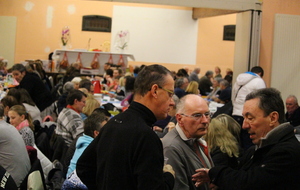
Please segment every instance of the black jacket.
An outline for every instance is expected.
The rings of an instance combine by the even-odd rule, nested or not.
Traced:
[[[145,106],[136,102],[132,102],[128,109],[124,112],[114,117],[101,129],[100,133],[85,150],[77,163],[76,170],[78,175],[82,181],[89,189],[108,190],[133,190],[137,189],[144,190],[155,190],[172,189],[174,185],[174,179],[171,173],[163,173],[163,167],[164,161],[163,150],[161,141],[151,128],[152,124],[156,121],[154,114]]]
[[[232,190],[263,190],[270,189],[274,190],[293,189],[300,189],[300,184],[299,180],[300,172],[300,144],[295,136],[293,127],[287,123],[286,123],[276,127],[268,137],[262,141],[261,147],[256,150],[254,146],[247,151],[241,161],[240,169],[235,170],[228,167],[216,166],[209,171],[209,175],[212,182],[223,189]]]

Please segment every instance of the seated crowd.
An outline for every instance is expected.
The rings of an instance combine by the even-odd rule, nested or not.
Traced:
[[[297,177],[300,173],[298,162],[300,155],[300,110],[296,96],[292,94],[286,98],[286,112],[279,90],[267,88],[263,80],[263,69],[257,66],[245,73],[241,73],[232,85],[232,70],[226,71],[226,75],[222,78],[221,69],[216,65],[214,72],[209,70],[200,78],[201,69],[197,67],[191,72],[187,67],[172,72],[160,65],[155,65],[136,67],[129,73],[108,63],[105,64],[103,76],[82,76],[79,71],[80,67],[77,63],[72,64],[66,69],[66,73],[55,81],[50,81],[39,60],[26,64],[14,64],[10,69],[2,68],[0,73],[4,78],[8,72],[12,74],[14,81],[12,86],[1,87],[2,94],[0,109],[0,175],[7,178],[3,184],[8,189],[160,189],[189,190],[204,189],[298,189]],[[112,104],[102,105],[95,93],[95,80],[100,82],[100,90],[109,98],[116,99],[123,108],[117,108]],[[212,113],[211,108],[212,102],[224,105]],[[32,178],[30,173],[38,170],[41,176]]]

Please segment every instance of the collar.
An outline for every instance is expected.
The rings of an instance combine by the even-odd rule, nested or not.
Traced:
[[[193,146],[194,142],[197,141],[201,144],[203,144],[203,145],[207,146],[207,145],[206,141],[201,138],[195,139],[197,138],[190,138],[188,139],[181,128],[178,123],[177,123],[175,127],[175,128],[177,131],[181,139],[190,145]]]
[[[267,133],[265,137],[261,138],[261,141],[259,145],[255,147],[257,148],[256,149],[266,146],[270,144],[276,143],[282,138],[287,135],[290,131],[290,129],[293,133],[294,128],[291,126],[289,122],[288,122],[281,124],[273,129]]]
[[[135,101],[132,101],[129,107],[126,111],[134,112],[137,116],[142,118],[146,123],[148,126],[152,127],[152,126],[157,120],[153,112],[148,108],[142,104]]]
[[[16,128],[19,132],[22,128],[26,127],[29,127],[29,124],[27,119],[23,121],[17,126],[16,127]]]
[[[66,108],[72,109],[73,110],[79,114],[80,114],[80,112],[76,110],[73,106],[69,105],[68,104]]]

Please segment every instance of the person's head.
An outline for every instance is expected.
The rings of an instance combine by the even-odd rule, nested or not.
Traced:
[[[90,93],[93,93],[94,91],[94,87],[91,81],[87,79],[82,79],[79,84],[79,88],[83,88],[88,89],[86,90]]]
[[[240,135],[241,127],[239,123],[234,119],[230,116],[226,114],[220,114],[213,119],[215,119],[221,122],[226,128],[227,129],[228,129],[230,133],[234,136],[238,143],[240,143]]]
[[[107,112],[109,111],[104,108],[100,107],[98,108],[96,108],[93,112],[92,114],[104,114],[105,116],[104,120],[101,122],[102,126],[104,126],[111,117],[112,116],[111,113]]]
[[[103,113],[99,114],[93,113],[84,120],[84,134],[89,136],[93,138],[96,138],[100,131],[100,130],[102,127],[103,126],[102,123],[105,119],[105,115]]]
[[[8,96],[12,96],[15,97],[15,98],[20,104],[21,95],[20,90],[16,88],[10,88],[7,93]]]
[[[265,137],[267,133],[276,127],[280,124],[284,122],[285,118],[284,108],[284,104],[279,91],[273,88],[266,88],[262,89],[256,90],[248,94],[245,101],[243,111],[244,120],[243,125],[243,129],[247,130],[250,136],[250,138],[254,144],[259,145],[261,138]]]
[[[83,107],[85,106],[86,100],[87,95],[81,91],[79,90],[73,90],[71,91],[70,91],[68,95],[66,100],[67,104],[72,106],[73,108],[79,112],[82,112]]]
[[[187,77],[188,75],[187,71],[183,68],[181,69],[179,69],[176,74],[176,75],[178,78],[183,77]]]
[[[199,74],[201,70],[200,69],[199,67],[198,67],[194,69],[194,72],[197,74]]]
[[[105,70],[110,69],[111,64],[107,62],[107,63],[104,64],[104,70],[107,71]]]
[[[221,86],[220,85],[220,83],[223,79],[220,77],[215,77],[213,80],[212,84],[214,85],[212,85],[213,87],[214,88]]]
[[[30,95],[26,89],[20,88],[22,89],[18,89],[20,94],[21,94],[20,100],[18,101],[22,104],[25,103],[30,105],[32,106],[36,106],[35,102],[33,101]]]
[[[82,110],[82,113],[88,116],[92,114],[92,113],[95,109],[100,107],[100,104],[97,99],[96,100],[93,96],[89,96],[86,98],[86,102],[85,105]]]
[[[228,68],[226,70],[226,75],[233,75],[233,73],[232,69]]]
[[[120,76],[119,73],[118,69],[114,69],[113,72],[113,76],[111,77],[116,78],[118,76]]]
[[[226,80],[222,80],[220,83],[220,89],[223,90],[230,86],[229,82]]]
[[[10,124],[16,127],[17,126],[22,122],[25,120],[28,120],[29,126],[33,131],[32,117],[31,119],[31,117],[29,113],[28,113],[23,105],[15,105],[11,107],[8,112],[8,115],[10,119]]]
[[[206,133],[205,140],[206,140],[211,151],[215,150],[219,147],[221,151],[231,157],[238,157],[239,155],[239,139],[241,127],[240,126],[231,116],[225,114],[221,114],[214,118],[212,119],[209,125],[207,135]]]
[[[179,77],[181,78],[177,78],[175,84],[176,87],[179,88],[183,89],[184,91],[186,89],[189,83],[188,79],[185,77]]]
[[[170,108],[174,103],[172,99],[174,92],[174,81],[169,70],[163,66],[155,64],[156,65],[145,66],[139,73],[135,80],[134,87],[134,101],[136,101],[143,104],[151,110],[154,114],[157,119],[164,119],[166,118]]]
[[[299,108],[298,101],[295,95],[289,95],[286,100],[286,108],[288,113],[291,114],[297,109]]]
[[[184,133],[187,138],[200,138],[207,133],[207,129],[210,121],[210,113],[209,108],[206,101],[204,99],[197,95],[192,94],[188,94],[181,98],[177,106],[176,117],[178,124]]]
[[[264,73],[264,69],[263,71],[262,67],[258,66],[253,66],[255,67],[252,67],[250,71],[257,74],[261,77],[263,77]]]
[[[106,72],[106,76],[112,77],[113,75],[113,70],[111,69],[107,69]]]
[[[12,74],[12,75],[17,82],[20,83],[25,75],[26,75],[26,69],[24,65],[22,64],[16,64],[11,68]]]
[[[215,68],[215,72],[216,74],[220,74],[221,72],[221,71],[220,67],[216,66]]]
[[[199,94],[199,88],[198,90],[199,84],[199,83],[195,81],[191,81],[188,85],[186,89],[186,92],[190,94]]]
[[[209,70],[208,70],[205,75],[206,77],[211,78],[213,77],[213,71]]]
[[[4,108],[4,112],[5,116],[8,116],[8,112],[11,107],[15,105],[18,105],[19,103],[19,102],[15,97],[8,95],[7,95],[1,99],[1,104],[2,104]]]
[[[63,93],[66,93],[71,92],[69,91],[76,89],[74,87],[74,83],[72,82],[66,82],[63,86]]]
[[[71,81],[74,85],[74,89],[78,89],[77,90],[79,89],[79,84],[82,79],[79,77],[74,77]]]
[[[170,106],[170,109],[168,115],[172,117],[174,117],[176,114],[177,105],[179,102],[179,98],[175,95],[173,95],[172,98],[174,102],[174,105]]]
[[[126,76],[124,80],[125,80],[125,90],[128,92],[133,92],[134,88],[135,77],[130,76]]]

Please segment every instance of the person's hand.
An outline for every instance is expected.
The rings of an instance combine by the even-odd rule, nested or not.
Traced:
[[[192,176],[192,181],[193,181],[197,182],[195,184],[196,187],[198,187],[204,184],[205,183],[210,182],[210,179],[208,174],[209,170],[210,169],[204,168],[200,168],[202,169],[197,169],[196,171],[197,173],[193,175]]]
[[[157,126],[154,126],[153,129],[153,131],[162,132],[163,132],[163,129]]]
[[[173,129],[175,128],[175,123],[171,122],[169,122],[167,126],[168,128],[168,132],[169,132]]]
[[[166,172],[170,172],[173,176],[175,179],[175,172],[172,167],[171,165],[167,164],[165,166],[164,164],[163,170],[164,174]]]

